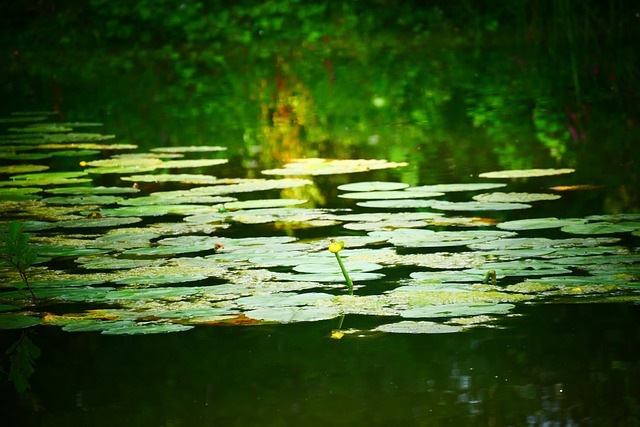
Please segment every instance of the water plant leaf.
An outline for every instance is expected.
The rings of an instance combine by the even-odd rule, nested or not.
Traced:
[[[69,187],[53,188],[45,190],[45,192],[53,194],[83,195],[99,195],[122,194],[134,194],[139,192],[139,189],[131,187],[109,187],[99,186],[95,187],[91,186],[86,186],[84,187]]]
[[[391,333],[418,334],[431,334],[454,333],[460,332],[465,330],[465,327],[457,325],[451,325],[425,321],[403,321],[394,323],[386,324],[375,327],[372,331]]]
[[[563,169],[535,169],[513,170],[508,170],[487,172],[477,175],[482,178],[524,178],[539,177],[561,175],[575,172],[575,169],[565,168]]]
[[[141,218],[131,217],[126,216],[124,217],[113,217],[91,218],[83,218],[68,220],[58,221],[50,224],[50,228],[87,228],[110,227],[133,224],[141,221]]]
[[[37,172],[48,170],[49,166],[42,165],[26,164],[18,164],[16,165],[0,166],[0,174],[21,174]]]
[[[228,147],[219,146],[208,145],[204,146],[180,146],[162,147],[158,147],[152,148],[149,150],[153,152],[170,153],[193,153],[226,151]]]
[[[341,272],[339,266],[335,261],[335,259],[328,259],[324,262],[317,262],[302,264],[298,264],[293,267],[293,270],[300,273],[316,273],[320,274],[324,273],[331,274],[337,274]],[[350,261],[344,261],[344,265],[349,273],[376,271],[382,269],[384,266],[374,263]]]
[[[138,324],[130,326],[123,326],[104,329],[100,334],[107,335],[141,335],[156,334],[187,331],[195,327],[192,325],[187,325],[171,323],[148,323],[144,324]]]
[[[477,201],[482,202],[516,203],[527,203],[541,201],[555,200],[560,198],[561,196],[555,194],[543,193],[514,193],[494,192],[492,193],[486,193],[473,196],[472,198]]]
[[[246,316],[253,319],[264,321],[281,323],[306,322],[310,322],[333,319],[340,315],[340,310],[336,307],[294,306],[296,307],[281,307],[261,308],[245,312]]]
[[[372,181],[363,181],[361,182],[357,182],[346,184],[341,185],[336,188],[342,191],[355,191],[353,192],[362,191],[368,192],[375,191],[388,191],[401,190],[409,187],[409,184],[394,182]]]
[[[400,161],[400,163],[374,159],[349,159],[345,160],[316,158],[306,158],[304,159],[295,159],[284,165],[284,167],[276,169],[263,170],[262,173],[266,175],[286,175],[290,176],[301,175],[328,175],[363,172],[374,170],[403,167],[409,164]]]
[[[0,313],[0,329],[20,329],[29,327],[37,325],[43,322],[40,317],[31,316],[26,314],[12,313]]]
[[[508,314],[516,305],[508,303],[486,303],[478,302],[476,303],[459,303],[436,305],[415,306],[399,312],[402,317],[411,318],[433,318],[452,317],[473,316],[487,314]]]
[[[640,229],[640,222],[626,222],[614,223],[601,221],[603,222],[594,222],[574,224],[568,225],[561,228],[561,231],[573,234],[585,234],[589,235],[623,233],[635,231]]]
[[[358,202],[356,205],[361,207],[376,208],[405,209],[412,208],[427,208],[431,207],[434,200],[423,200],[412,198],[408,198],[406,199],[378,200],[371,200],[363,202]]]
[[[425,198],[442,196],[445,193],[427,192],[418,192],[396,191],[359,191],[357,192],[340,194],[338,197],[349,199],[383,200],[398,199],[406,199]]]
[[[407,188],[408,192],[415,191],[438,192],[446,193],[449,192],[458,192],[481,191],[504,187],[508,184],[500,183],[454,183],[450,184],[442,184],[426,185]]]
[[[381,237],[393,245],[407,247],[431,247],[460,246],[510,237],[515,235],[514,233],[502,231],[482,230],[448,231],[437,232],[423,229],[396,229],[398,230],[370,232],[369,236]]]
[[[440,210],[451,211],[491,211],[514,210],[526,209],[531,207],[531,205],[520,203],[507,203],[471,201],[467,202],[455,202],[439,200],[432,200],[430,206],[431,208]]]
[[[564,219],[560,219],[553,217],[548,217],[546,218],[536,218],[526,219],[507,221],[497,224],[497,227],[501,229],[518,231],[523,230],[527,230],[544,229],[565,227],[569,225],[582,224],[585,220],[577,218]]]
[[[120,197],[108,195],[77,195],[79,196],[57,197],[49,197],[41,200],[46,203],[53,205],[108,205],[117,203],[123,199]]]
[[[300,205],[309,202],[305,199],[292,199],[282,198],[280,199],[262,199],[242,201],[229,202],[224,204],[224,208],[228,210],[252,209],[255,208],[263,208],[284,207]]]

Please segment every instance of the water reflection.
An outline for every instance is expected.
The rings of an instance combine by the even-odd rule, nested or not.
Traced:
[[[40,345],[50,348],[55,343],[60,351],[48,351],[40,361],[32,392],[25,395],[4,394],[3,411],[10,425],[62,425],[67,419],[77,424],[111,425],[121,419],[134,420],[137,425],[192,425],[205,422],[238,425],[391,425],[396,424],[433,426],[448,425],[632,425],[639,416],[640,352],[635,344],[640,337],[638,307],[610,305],[582,306],[555,306],[528,307],[526,315],[503,322],[507,329],[443,335],[385,335],[337,340],[328,339],[329,322],[258,328],[200,328],[186,333],[130,338],[110,338],[95,334],[70,334],[57,330],[41,330],[37,336]]]

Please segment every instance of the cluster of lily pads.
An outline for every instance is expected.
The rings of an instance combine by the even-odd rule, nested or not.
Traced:
[[[307,195],[317,191],[313,176],[351,173],[407,166],[403,163],[366,159],[297,159],[278,169],[264,170],[265,178],[215,177],[216,168],[225,163],[225,147],[204,146],[162,147],[139,153],[134,145],[114,143],[115,136],[75,131],[98,123],[44,123],[48,113],[13,116],[0,121],[13,127],[0,140],[0,158],[14,163],[0,167],[0,207],[6,231],[10,219],[21,221],[38,258],[28,272],[36,300],[16,289],[20,276],[7,265],[0,270],[4,287],[0,293],[0,329],[52,324],[70,332],[99,331],[104,334],[141,334],[182,331],[201,325],[252,325],[340,319],[341,334],[456,332],[479,326],[491,327],[520,303],[538,301],[639,301],[640,256],[628,242],[640,236],[640,214],[599,215],[582,218],[532,218],[502,221],[491,215],[498,212],[529,209],[534,203],[551,203],[560,197],[559,190],[536,193],[509,192],[509,185],[514,179],[569,175],[571,169],[544,169],[491,172],[478,176],[478,182],[413,186],[400,182],[364,181],[338,186],[342,197],[354,205],[349,210],[315,206]],[[347,328],[343,317],[353,314],[376,317],[378,326],[365,330]],[[345,242],[340,257],[353,283],[353,295],[349,295],[341,267],[328,248],[333,240]],[[49,171],[50,164],[30,163],[60,157],[72,157],[77,170]],[[321,238],[300,239],[295,231],[310,228],[326,230]],[[298,197],[260,198],[275,191]],[[553,231],[554,238],[534,236],[536,230]],[[451,193],[470,197],[465,201],[447,201]],[[114,186],[96,185],[107,174]],[[487,272],[495,274],[496,282],[486,282]],[[200,173],[176,173],[196,168]],[[71,313],[69,307],[84,307]]]

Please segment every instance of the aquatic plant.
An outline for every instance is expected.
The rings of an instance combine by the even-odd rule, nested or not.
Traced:
[[[16,285],[20,291],[26,287],[35,301],[36,297],[29,283],[26,271],[35,261],[37,257],[36,253],[32,249],[29,245],[30,234],[24,234],[24,225],[18,221],[13,221],[9,224],[7,233],[4,237],[5,244],[0,253],[0,259],[16,269],[20,275],[21,281]]]
[[[344,277],[349,290],[349,294],[353,296],[353,284],[339,254],[339,253],[344,247],[344,241],[337,242],[333,240],[328,247],[329,251],[334,254]]]

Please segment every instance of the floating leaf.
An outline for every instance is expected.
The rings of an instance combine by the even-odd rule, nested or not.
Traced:
[[[23,314],[11,313],[0,313],[0,329],[20,329],[29,327],[37,325],[41,323],[42,319],[38,317],[31,316]]]
[[[80,196],[58,197],[51,197],[43,199],[42,201],[48,204],[55,205],[105,205],[114,204],[122,200],[122,198],[108,195],[78,195]]]
[[[5,174],[14,174],[38,172],[43,171],[49,169],[49,166],[42,165],[22,164],[17,165],[0,166],[0,173]]]
[[[541,229],[558,228],[571,225],[584,223],[584,220],[576,218],[568,219],[561,219],[550,217],[545,218],[537,218],[507,221],[498,224],[496,227],[507,230],[528,230]]]
[[[55,188],[44,190],[48,193],[57,194],[82,195],[93,195],[116,194],[134,194],[139,192],[139,189],[130,187],[107,187],[99,186],[97,187],[88,186],[84,187],[69,187]]]
[[[513,236],[514,233],[498,231],[482,230],[469,230],[454,232],[443,231],[439,232],[421,229],[396,229],[398,230],[374,232],[369,233],[369,236],[380,237],[397,246],[410,247],[432,247],[459,246],[499,239]]]
[[[411,318],[434,318],[449,317],[472,316],[487,314],[507,314],[516,306],[508,303],[455,303],[453,304],[430,305],[414,307],[401,311],[401,316]]]
[[[149,324],[140,324],[132,326],[125,326],[112,328],[103,330],[101,333],[105,335],[142,335],[166,333],[176,332],[180,332],[192,329],[195,326],[169,323],[151,323]]]
[[[224,208],[228,210],[262,208],[282,207],[293,206],[303,204],[309,200],[303,199],[288,199],[284,198],[282,199],[267,199],[253,200],[230,202],[224,204]]]
[[[531,207],[531,205],[518,203],[508,203],[486,202],[480,202],[476,201],[472,202],[454,202],[438,200],[432,200],[430,207],[434,209],[450,211],[492,211],[513,210],[526,209]]]
[[[549,176],[561,175],[575,172],[575,169],[566,168],[564,169],[537,169],[515,170],[508,170],[489,172],[479,174],[479,177],[486,178],[525,178]]]
[[[340,310],[335,307],[323,307],[303,306],[299,307],[284,307],[262,308],[248,311],[244,314],[251,319],[281,323],[308,322],[318,321],[332,319],[340,315]]]
[[[543,193],[519,193],[511,192],[513,193],[494,192],[492,193],[488,193],[476,195],[472,197],[475,200],[481,202],[515,203],[528,203],[537,201],[552,200],[560,199],[559,195]]]
[[[268,175],[328,175],[350,173],[363,172],[373,170],[402,167],[408,164],[404,163],[389,162],[385,160],[360,159],[338,160],[334,159],[312,158],[305,159],[296,159],[289,163],[285,164],[283,168],[277,169],[263,170],[262,173]]]
[[[338,189],[344,191],[363,191],[367,192],[376,191],[387,191],[400,190],[409,187],[409,184],[394,182],[370,181],[366,181],[362,182],[357,182],[338,186]]]
[[[456,333],[466,330],[463,326],[450,325],[424,321],[402,321],[394,323],[381,325],[373,329],[372,331],[391,333],[429,334]]]
[[[363,207],[378,208],[392,208],[396,209],[419,208],[429,208],[435,200],[424,200],[408,198],[409,199],[379,200],[372,200],[364,202],[358,202],[357,206]]]
[[[418,192],[396,191],[360,191],[358,192],[342,194],[338,197],[350,199],[384,200],[397,199],[410,199],[421,198],[436,197],[444,195],[444,193],[428,192]]]
[[[211,146],[207,145],[205,146],[181,146],[163,147],[159,147],[151,148],[151,152],[174,153],[179,153],[208,152],[212,152],[223,151],[227,150],[227,147],[219,146]]]
[[[601,222],[592,222],[586,223],[568,225],[561,228],[563,232],[574,234],[586,234],[591,235],[598,234],[602,234],[625,233],[640,230],[640,222],[623,222],[619,223]]]
[[[426,185],[407,188],[407,191],[411,192],[413,191],[440,192],[444,193],[451,192],[458,192],[479,191],[505,187],[508,184],[500,183],[456,183],[454,184],[444,184]]]

